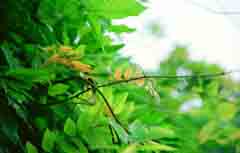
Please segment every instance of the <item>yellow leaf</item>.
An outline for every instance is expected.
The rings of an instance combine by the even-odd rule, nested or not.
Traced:
[[[55,54],[51,56],[48,60],[50,62],[55,62],[61,57],[57,54]]]
[[[65,65],[69,65],[68,66],[70,65],[70,61],[66,58],[63,58],[58,55],[59,54],[55,54],[53,55],[48,59],[48,63],[51,62],[49,63],[53,62],[58,63]]]
[[[115,71],[114,76],[115,80],[122,80],[121,75],[121,71],[118,67]]]
[[[71,63],[71,61],[65,58],[59,58],[57,61],[58,63],[69,66]]]
[[[124,79],[129,79],[130,78],[132,73],[132,69],[131,68],[127,68],[124,74]]]
[[[59,48],[60,51],[66,52],[73,51],[73,48],[69,46],[67,46],[61,45]]]
[[[91,72],[92,70],[91,66],[86,64],[84,64],[79,61],[72,61],[71,64],[72,68],[79,71],[84,72]]]
[[[140,79],[138,79],[135,81],[134,82],[139,86],[143,86],[145,82],[144,78]],[[135,76],[138,77],[144,76],[143,75],[142,71],[138,68],[135,73]]]
[[[49,46],[41,48],[45,51],[53,51],[54,50],[54,46]]]

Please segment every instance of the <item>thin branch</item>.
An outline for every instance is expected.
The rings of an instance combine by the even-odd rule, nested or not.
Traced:
[[[118,124],[124,129],[126,133],[129,133],[127,127],[126,129],[117,117],[111,107],[107,99],[101,91],[97,88],[96,89],[97,91],[103,99],[107,107],[111,114],[111,115]]]
[[[97,88],[95,84],[93,84],[90,80],[86,80],[86,81],[92,88],[92,90],[96,91],[101,96],[104,101],[104,102],[106,105],[111,114],[111,115],[118,124],[124,129],[126,133],[129,133],[127,127],[126,129],[117,117],[112,108],[110,104],[105,96],[102,92],[103,91],[101,91]]]
[[[148,78],[157,79],[193,79],[191,78],[200,79],[211,79],[224,76],[229,75],[233,73],[239,73],[240,71],[240,70],[231,70],[233,71],[222,72],[207,74],[202,74],[184,75],[150,75],[146,75],[138,77],[131,78],[126,80],[119,80],[110,82],[100,85],[95,86],[96,90],[97,89],[104,87],[112,86],[120,84],[127,83],[141,79],[150,79]],[[60,100],[51,103],[45,104],[42,105],[49,106],[53,106],[55,105],[69,103],[71,99],[75,98],[83,94],[92,90],[92,88],[88,88],[84,90],[77,93],[76,93],[67,99],[66,100],[58,101]],[[78,78],[81,79],[82,79],[86,81],[87,80],[80,77]]]
[[[55,98],[51,97],[51,100],[52,98],[54,102],[49,103],[45,104],[39,104],[42,106],[49,106],[47,107],[52,106],[68,103],[74,103],[69,100],[73,100],[71,99],[75,98],[85,93],[90,91],[92,88],[88,88],[84,90],[79,92],[68,98],[64,100],[62,100],[60,101]]]
[[[138,77],[131,78],[126,80],[120,80],[114,81],[104,84],[97,86],[97,88],[105,87],[110,86],[116,85],[119,84],[126,83],[134,81],[141,79],[151,79],[149,78],[156,79],[189,79],[193,78],[200,79],[207,79],[219,77],[231,74],[232,73],[237,72],[239,71],[229,71],[227,72],[223,72],[208,74],[201,74],[185,75],[146,75]]]

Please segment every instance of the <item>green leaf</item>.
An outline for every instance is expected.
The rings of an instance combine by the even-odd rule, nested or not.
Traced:
[[[135,120],[129,127],[129,130],[131,133],[130,137],[132,141],[142,142],[146,139],[147,131],[146,126],[143,125],[139,120]]]
[[[206,90],[208,95],[211,96],[217,96],[218,94],[219,86],[219,82],[215,82],[217,81],[213,82],[212,82],[208,85]]]
[[[54,74],[52,74],[47,70],[42,69],[36,70],[38,69],[21,68],[16,68],[18,69],[11,69],[11,70],[7,72],[7,76],[13,77],[17,79],[22,80],[28,82],[26,81],[37,82],[44,83],[55,78]]]
[[[79,150],[73,145],[64,141],[63,141],[58,144],[60,149],[65,153],[79,153]]]
[[[109,87],[106,88],[105,87],[102,91],[105,96],[111,105],[113,101],[113,88]]]
[[[48,124],[47,119],[43,117],[37,117],[34,122],[35,122],[36,126],[40,129],[42,130],[46,128],[47,128]]]
[[[87,142],[89,142],[90,145],[95,148],[96,147],[100,147],[110,144],[112,144],[112,139],[113,139],[109,129],[105,127],[99,127],[95,128],[89,128],[84,134],[83,132],[84,138]]]
[[[48,129],[46,129],[43,136],[42,145],[43,150],[47,152],[51,152],[53,150],[56,139],[56,136],[54,132],[52,132]]]
[[[168,138],[172,138],[176,137],[176,136],[173,130],[172,130],[168,128],[164,128],[156,126],[155,127],[151,127],[148,129],[147,138],[149,139],[153,139]]]
[[[115,98],[116,104],[115,102],[114,109],[115,113],[117,114],[123,112],[124,108],[128,107],[126,104],[127,99],[128,95],[128,94],[126,91],[125,93],[121,93],[116,95]]]
[[[217,106],[217,113],[219,118],[223,120],[228,121],[232,119],[236,113],[237,112],[237,108],[236,104],[232,103],[229,103],[225,102],[220,104]]]
[[[77,129],[79,133],[81,133],[85,131],[87,131],[91,124],[90,120],[88,115],[90,114],[87,113],[84,113],[80,114],[78,119],[77,122]]]
[[[206,142],[210,139],[211,139],[214,134],[218,129],[218,124],[214,119],[213,121],[209,121],[206,125],[203,126],[199,133],[198,137],[200,144],[202,144]]]
[[[117,123],[113,120],[111,120],[110,123],[110,125],[114,128],[117,133],[119,137],[124,143],[128,143],[129,141],[129,137],[127,132]]]
[[[119,19],[124,18],[130,16],[136,16],[138,15],[145,10],[145,7],[135,0],[113,0],[109,1],[101,0],[86,0],[83,2],[85,2],[89,13],[95,15],[102,16],[111,19]]]
[[[85,145],[84,147],[84,145],[81,141],[81,140],[77,138],[73,138],[72,140],[77,147],[78,145],[79,152],[82,153],[88,153],[88,149],[87,149]]]
[[[145,144],[142,146],[138,146],[138,150],[149,151],[174,151],[177,149],[175,148],[164,144],[154,143],[147,143],[149,144]]]
[[[29,142],[28,143],[27,141],[26,146],[27,153],[38,153],[38,151],[36,147],[32,144]]]
[[[114,32],[118,34],[125,33],[123,32],[131,33],[129,32],[133,32],[137,29],[131,28],[127,27],[129,26],[123,25],[113,25],[109,27],[109,31]]]
[[[1,51],[2,49],[3,55],[1,56],[4,56],[6,61],[7,61],[9,67],[12,68],[17,68],[19,65],[19,60],[13,56],[13,52],[10,47],[11,47],[10,44],[6,43],[3,43],[0,47]]]
[[[5,135],[4,139],[7,139],[11,141],[11,143],[16,144],[20,143],[20,138],[18,132],[19,127],[18,126],[18,119],[16,115],[15,117],[15,112],[13,112],[10,106],[6,105],[6,104],[3,100],[2,102],[0,98],[0,133]],[[0,141],[1,143],[1,139]]]
[[[51,85],[48,89],[48,93],[50,96],[54,96],[64,94],[69,88],[69,86],[65,84],[59,83],[57,84],[56,84],[52,86]]]
[[[128,146],[120,153],[136,153],[137,151],[137,146],[138,148],[137,144],[132,144]]]
[[[79,7],[80,7],[80,1],[78,0],[70,0],[66,1],[62,0],[42,0],[40,3],[40,5],[38,11],[38,15],[43,22],[52,26],[56,24],[57,22],[66,19],[64,20],[68,22],[64,22],[66,25],[71,26],[77,26],[79,25],[79,21],[81,21],[81,15]]]
[[[65,123],[64,126],[64,131],[67,135],[71,136],[75,136],[76,134],[76,125],[74,121],[70,118],[68,118]]]

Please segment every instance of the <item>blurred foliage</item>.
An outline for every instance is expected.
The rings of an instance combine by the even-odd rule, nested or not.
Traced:
[[[158,71],[151,74],[146,74],[136,65],[130,63],[129,59],[120,57],[118,52],[125,44],[115,44],[109,35],[110,31],[116,35],[135,30],[124,25],[112,25],[112,19],[119,19],[139,15],[146,7],[134,0],[67,0],[2,0],[0,4],[1,11],[0,40],[0,153],[46,153],[50,152],[59,153],[149,153],[153,152],[158,153],[238,153],[240,149],[239,143],[240,135],[239,84],[227,77],[205,78],[159,79],[141,79],[128,82],[123,81],[136,77],[140,77],[144,75],[176,75],[220,72],[224,70],[218,66],[199,61],[193,61],[189,59],[186,48],[178,46],[166,60],[161,63]],[[112,82],[119,81],[120,83],[113,86]]]

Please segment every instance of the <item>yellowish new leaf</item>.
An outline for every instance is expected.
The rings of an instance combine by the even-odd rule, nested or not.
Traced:
[[[92,67],[90,65],[84,64],[79,61],[71,61],[71,65],[73,69],[83,72],[91,72],[92,71]]]
[[[120,67],[119,69],[118,67],[115,71],[114,76],[115,80],[122,80],[121,73]]]
[[[67,46],[61,45],[59,48],[60,51],[65,52],[73,51],[73,48],[69,46]]]
[[[131,77],[132,73],[132,69],[131,68],[127,68],[124,74],[124,79],[129,79]]]
[[[143,86],[145,82],[144,78],[140,79],[138,79],[135,81],[134,82],[139,86]],[[143,74],[141,70],[139,69],[137,69],[135,73],[135,77],[139,77],[143,76]]]

